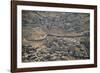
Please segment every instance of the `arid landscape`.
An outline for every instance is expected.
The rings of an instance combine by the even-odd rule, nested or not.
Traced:
[[[76,60],[82,60],[89,59],[90,57],[90,14],[88,13],[81,13],[63,12],[56,12],[38,11],[31,11],[23,10],[22,13],[22,62],[26,62],[24,63],[31,62],[38,62],[55,61],[59,61]]]

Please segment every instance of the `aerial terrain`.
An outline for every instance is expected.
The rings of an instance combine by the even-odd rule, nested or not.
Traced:
[[[45,11],[41,11],[23,10],[22,13],[22,62],[26,62],[24,63],[31,62],[39,62],[56,61],[60,61],[77,60],[83,60],[90,59],[90,14],[88,13],[84,13],[66,12],[57,12]]]

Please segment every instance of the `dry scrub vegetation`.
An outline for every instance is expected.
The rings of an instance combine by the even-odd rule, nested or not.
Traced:
[[[24,11],[23,9],[22,14],[22,48],[22,62],[33,62],[50,61],[68,60],[72,60],[89,59],[90,57],[90,27],[90,15],[87,13],[80,13],[62,12],[55,12],[37,11]]]

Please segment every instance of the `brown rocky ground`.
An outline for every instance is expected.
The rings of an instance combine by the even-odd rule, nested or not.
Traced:
[[[90,57],[90,51],[89,53],[90,48],[89,28],[89,14],[81,13],[64,13],[50,12],[32,11],[22,11],[22,24],[23,28],[22,33],[23,31],[22,42],[22,62],[32,62],[49,61],[67,60],[74,60],[89,59]]]

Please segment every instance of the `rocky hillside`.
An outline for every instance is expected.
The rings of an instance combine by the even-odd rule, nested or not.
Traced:
[[[22,43],[22,62],[32,62],[49,61],[67,60],[74,60],[85,59],[89,59],[90,57],[90,38],[90,31],[89,33],[90,27],[90,15],[87,13],[80,13],[62,12],[55,12],[37,11],[22,11],[22,31],[23,33],[22,40],[23,38]]]

